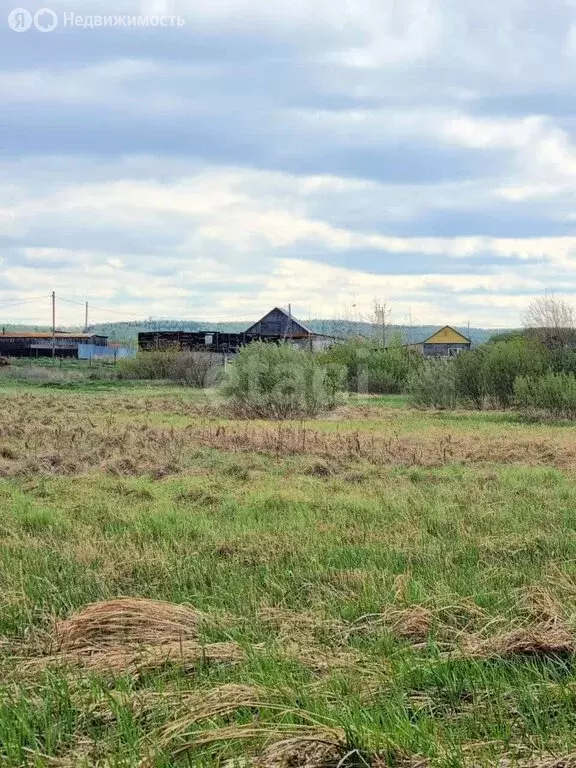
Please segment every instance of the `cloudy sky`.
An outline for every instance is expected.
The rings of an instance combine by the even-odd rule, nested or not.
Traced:
[[[291,306],[303,319],[366,312],[375,297],[391,306],[395,322],[506,326],[518,324],[521,310],[531,299],[547,290],[571,298],[576,292],[576,0],[272,0],[46,0],[59,17],[55,31],[11,31],[6,18],[16,4],[36,13],[43,4],[2,2],[0,23],[0,320],[49,321],[48,292],[75,301],[91,300],[94,321],[143,316],[208,319],[256,318],[272,305]],[[81,28],[64,25],[64,13],[83,15],[179,15],[183,26]],[[82,307],[59,301],[59,323],[81,321]]]

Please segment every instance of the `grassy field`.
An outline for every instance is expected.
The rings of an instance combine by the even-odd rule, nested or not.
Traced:
[[[510,414],[417,412],[407,409],[400,397],[353,400],[323,421],[280,425],[231,421],[216,397],[180,388],[94,380],[20,379],[13,374],[0,379],[0,760],[11,766],[326,766],[569,766],[565,758],[576,751],[576,428],[569,424],[523,424]]]

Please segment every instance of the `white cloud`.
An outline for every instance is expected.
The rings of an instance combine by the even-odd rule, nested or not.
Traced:
[[[576,237],[509,238],[480,236],[450,237],[402,237],[349,229],[305,214],[311,196],[324,196],[332,181],[323,177],[304,178],[235,169],[206,171],[170,183],[136,180],[62,187],[40,199],[15,205],[9,218],[24,238],[41,220],[55,231],[72,223],[86,225],[90,222],[111,230],[108,247],[90,250],[48,247],[26,247],[15,251],[11,263],[0,265],[0,279],[13,286],[25,286],[34,293],[57,287],[60,296],[82,302],[87,297],[94,305],[92,321],[111,319],[98,306],[136,315],[219,319],[255,316],[272,304],[292,302],[301,313],[328,316],[341,314],[344,306],[354,303],[367,309],[375,295],[392,304],[397,321],[409,314],[417,315],[418,322],[462,322],[473,311],[472,323],[517,324],[519,310],[532,297],[561,279],[568,290],[575,291]],[[160,233],[171,227],[180,232],[180,239],[154,253],[131,251],[114,252],[114,231],[146,232],[151,223]],[[355,255],[368,252],[396,260],[394,274],[355,267]],[[329,265],[311,256],[305,259],[285,255],[286,249],[297,255],[312,248],[347,255],[347,266]],[[511,266],[469,274],[470,258],[496,259],[511,259]],[[44,304],[11,309],[12,318],[29,317],[41,323],[45,313]],[[335,188],[354,199],[366,187],[363,182],[334,179]],[[396,259],[412,254],[420,258],[420,274],[403,273]],[[74,306],[62,305],[61,322],[74,322],[78,311]],[[453,269],[437,272],[437,259],[453,259]],[[516,266],[518,259],[528,262],[521,269]],[[369,183],[370,192],[383,191]]]
[[[553,13],[537,0],[504,0],[496,5],[468,0],[299,0],[141,0],[77,0],[75,13],[172,13],[185,15],[187,26],[179,31],[61,30],[49,59],[41,47],[51,40],[31,38],[41,53],[12,47],[7,53],[11,68],[0,73],[0,97],[13,141],[1,166],[0,205],[0,300],[57,289],[62,296],[144,315],[219,318],[258,314],[270,304],[292,301],[302,314],[337,314],[344,304],[368,304],[375,294],[394,304],[396,318],[412,312],[420,322],[461,322],[473,311],[472,323],[514,324],[525,301],[546,288],[575,293],[576,237],[561,225],[576,218],[576,154],[569,100],[575,85],[574,0],[558,0]],[[26,305],[11,310],[13,317],[44,316],[45,308]],[[53,0],[57,11],[70,11],[68,0]],[[75,317],[73,305],[62,307],[63,318]]]

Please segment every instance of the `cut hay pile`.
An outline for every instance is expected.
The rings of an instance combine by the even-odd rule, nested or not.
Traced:
[[[57,622],[55,628],[55,646],[60,651],[67,651],[131,645],[157,645],[197,639],[199,623],[206,617],[202,613],[188,606],[153,600],[133,598],[122,598],[91,604],[67,619]]]
[[[68,618],[57,623],[44,655],[29,660],[25,666],[29,669],[51,666],[68,667],[80,667],[105,675],[129,674],[137,677],[168,665],[180,667],[184,672],[191,672],[204,664],[233,664],[246,660],[247,652],[235,642],[201,643],[199,639],[200,624],[221,624],[223,620],[230,622],[230,617],[213,617],[186,606],[145,599],[123,598],[92,604]],[[334,669],[349,668],[361,662],[361,655],[345,650],[328,650],[316,642],[312,636],[315,630],[336,632],[342,630],[342,623],[335,621],[320,621],[309,614],[298,615],[272,609],[261,616],[277,629],[279,642],[278,657],[299,663],[322,675]],[[291,619],[299,626],[302,642],[297,644],[285,638]],[[262,645],[251,645],[251,651],[262,651]]]
[[[512,656],[535,656],[562,657],[576,654],[576,639],[571,631],[560,623],[551,623],[528,625],[516,628],[508,632],[486,638],[473,635],[464,636],[460,652],[465,656],[475,658],[488,658]]]
[[[208,616],[188,606],[146,599],[122,598],[92,604],[67,619],[57,622],[53,636],[44,655],[30,660],[25,666],[29,669],[51,666],[70,667],[81,667],[100,674],[128,674],[137,677],[169,665],[178,666],[185,672],[190,672],[205,664],[233,664],[245,659],[246,653],[237,643],[227,642],[201,644],[199,640],[199,626]]]

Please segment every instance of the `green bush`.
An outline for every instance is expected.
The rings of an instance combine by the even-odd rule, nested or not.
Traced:
[[[552,371],[559,373],[565,373],[576,374],[576,351],[572,349],[564,347],[564,348],[555,349],[550,353]]]
[[[339,400],[339,393],[343,384],[343,369],[338,366],[324,364],[310,352],[301,350],[289,344],[257,342],[243,348],[228,369],[222,389],[223,394],[236,414],[244,418],[287,419],[315,417],[321,412],[335,407]]]
[[[484,403],[486,392],[484,377],[485,346],[477,349],[463,352],[454,360],[455,372],[455,384],[457,399],[464,406],[481,409]]]
[[[128,379],[158,380],[163,379],[168,379],[170,369],[175,359],[180,352],[175,349],[140,352],[136,357],[122,359],[117,362],[117,370],[119,378]]]
[[[191,350],[182,352],[175,357],[168,369],[168,378],[176,383],[197,388],[206,388],[216,385],[224,372],[222,356],[208,352]]]
[[[392,344],[385,348],[375,348],[370,342],[363,340],[351,340],[334,346],[319,356],[320,363],[340,366],[345,369],[346,387],[349,392],[360,392],[374,394],[393,394],[405,392],[410,373],[420,366],[422,361],[419,356],[402,345],[400,340],[394,340]]]
[[[431,408],[448,409],[453,408],[457,405],[456,376],[456,367],[453,360],[425,360],[423,365],[413,372],[408,381],[408,402],[412,405],[419,408]]]
[[[544,373],[549,367],[550,363],[549,354],[545,347],[538,341],[519,338],[510,341],[500,342],[486,346],[482,363],[483,379],[485,393],[495,407],[506,408],[510,407],[514,398],[514,383],[517,377],[530,376],[535,377]]]
[[[136,357],[119,360],[117,365],[118,377],[122,379],[169,380],[179,384],[200,388],[211,386],[216,383],[222,367],[214,357],[208,353],[201,351],[181,351],[176,348],[141,352]]]
[[[538,377],[518,377],[514,385],[515,405],[528,416],[544,415],[559,418],[576,418],[576,378],[573,374],[549,372],[545,375]]]
[[[339,367],[343,372],[345,380],[345,386],[348,391],[353,392],[358,391],[362,385],[363,377],[361,372],[365,367],[365,361],[370,353],[370,349],[367,343],[361,340],[350,340],[345,342],[336,344],[329,349],[319,354],[317,358],[320,364]]]
[[[515,396],[515,382],[518,377],[539,377],[551,368],[551,354],[538,340],[515,337],[507,340],[487,344],[474,350],[465,352],[453,360],[426,361],[423,368],[414,372],[409,381],[409,401],[419,407],[453,408],[457,405],[481,409],[487,400],[493,407],[506,408],[512,406]],[[571,361],[566,352],[564,365]]]

